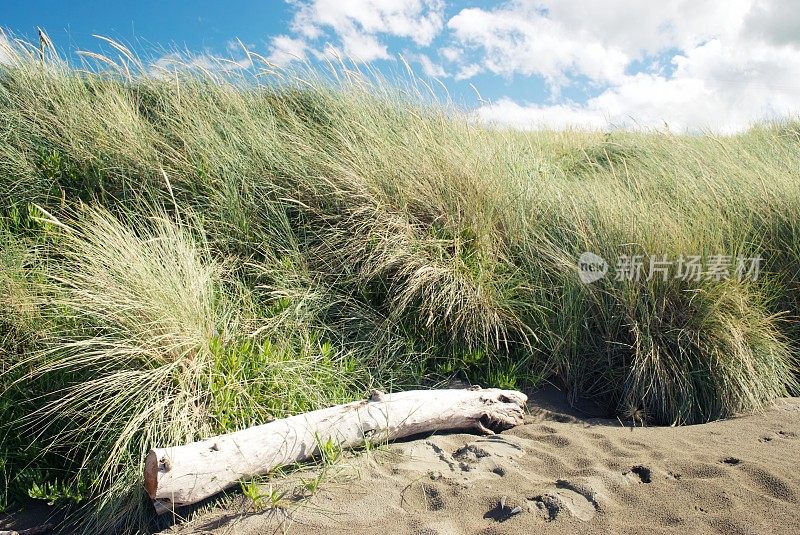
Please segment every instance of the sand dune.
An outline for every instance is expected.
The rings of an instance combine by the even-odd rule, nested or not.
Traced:
[[[558,404],[552,390],[533,395],[527,424],[497,436],[481,437],[465,434],[435,436],[393,445],[346,460],[314,496],[283,511],[246,512],[245,500],[201,516],[188,524],[172,530],[178,533],[299,533],[364,534],[410,533],[424,535],[532,533],[712,533],[735,534],[800,532],[800,399],[781,400],[765,413],[702,425],[676,428],[623,426],[619,421],[585,417]],[[294,474],[277,483],[291,492],[307,474]]]

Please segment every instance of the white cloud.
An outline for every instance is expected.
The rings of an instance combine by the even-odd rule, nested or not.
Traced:
[[[436,78],[444,78],[448,76],[448,74],[440,64],[434,62],[430,57],[425,54],[410,53],[406,52],[403,56],[410,62],[419,64],[424,74],[429,77]]]
[[[292,23],[295,30],[311,38],[319,36],[322,31],[329,29],[338,34],[345,34],[354,29],[367,34],[386,34],[409,38],[419,45],[428,45],[443,27],[443,2],[439,0],[315,0],[308,2],[296,2],[299,8]]]
[[[745,22],[746,33],[753,37],[778,45],[789,45],[800,46],[800,17],[796,3],[791,1],[780,2],[772,1],[757,1],[747,15]]]
[[[656,4],[634,0],[543,0],[539,5],[546,10],[548,17],[563,30],[563,37],[572,40],[585,41],[596,40],[605,46],[618,48],[634,59],[644,54],[652,54],[668,48],[688,49],[739,26],[754,0],[662,0]]]
[[[251,59],[247,56],[239,59],[227,58],[214,56],[208,53],[193,55],[174,52],[162,56],[152,63],[151,68],[151,74],[158,76],[163,74],[166,71],[172,71],[178,69],[198,69],[207,71],[210,73],[229,73],[250,68],[253,64]]]
[[[800,84],[797,77],[800,73],[800,55],[786,51],[777,57],[773,56],[776,52],[768,47],[757,48],[744,55],[738,49],[723,45],[719,40],[713,40],[673,59],[676,69],[671,78],[647,73],[626,76],[623,81],[607,89],[583,104],[520,105],[505,99],[480,107],[476,112],[476,118],[490,124],[526,128],[578,126],[593,128],[626,127],[660,127],[666,124],[673,132],[708,130],[724,133],[732,133],[743,130],[756,121],[800,114]]]
[[[12,58],[16,55],[9,40],[5,33],[0,28],[0,64],[7,64],[12,63]]]
[[[278,35],[272,39],[270,53],[267,58],[267,60],[279,66],[285,66],[294,61],[303,61],[306,57],[306,53],[307,45],[304,40],[290,37],[286,35]]]
[[[226,44],[226,49],[229,53],[234,54],[240,54],[243,52],[247,53],[247,51],[255,48],[255,45],[252,43],[244,43],[237,38],[229,40]]]
[[[393,36],[409,39],[419,46],[428,46],[443,28],[444,1],[437,0],[289,0],[297,8],[291,24],[292,32],[307,42],[326,40],[346,57],[356,61],[365,62],[390,58],[386,44],[381,41],[381,36]],[[273,47],[278,46],[273,38]]]
[[[353,30],[340,35],[342,43],[344,55],[353,60],[359,62],[369,62],[378,59],[388,59],[389,55],[386,46],[381,43],[375,35],[367,33],[363,33]]]
[[[455,77],[459,81],[471,78],[479,74],[483,71],[483,67],[476,63],[469,63],[471,64],[462,65],[459,70]]]
[[[463,10],[448,22],[462,54],[451,54],[459,70],[457,77],[469,77],[484,71],[504,75],[542,76],[551,85],[553,97],[563,85],[592,82],[598,93],[581,105],[557,100],[550,104],[518,104],[506,98],[480,107],[474,114],[481,121],[521,128],[579,126],[602,128],[625,126],[657,127],[666,124],[675,131],[708,129],[720,132],[737,132],[757,121],[800,114],[800,10],[787,8],[787,3],[776,0],[711,0],[704,2],[673,0],[659,5],[619,0],[548,0],[541,3],[513,2],[493,10]],[[631,74],[634,64],[639,72]]]
[[[461,57],[462,53],[462,49],[455,47],[444,47],[439,49],[439,52],[442,57],[448,61],[453,62],[459,61]]]
[[[479,121],[492,126],[509,127],[525,130],[530,129],[561,129],[572,127],[599,129],[606,127],[608,123],[607,118],[599,111],[573,104],[543,105],[521,105],[509,99],[505,98],[493,103],[484,105],[475,110],[474,117]]]
[[[607,44],[588,34],[578,35],[572,34],[571,29],[545,15],[539,7],[529,2],[519,2],[494,10],[487,10],[476,8],[465,9],[449,20],[447,24],[459,46],[476,52],[480,58],[480,71],[469,69],[474,74],[484,71],[507,76],[516,74],[541,76],[552,85],[564,84],[568,74],[584,75],[595,81],[608,82],[621,78],[630,59],[620,48]]]

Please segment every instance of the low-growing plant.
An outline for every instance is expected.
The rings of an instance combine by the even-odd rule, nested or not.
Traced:
[[[316,494],[326,477],[327,473],[327,466],[323,466],[316,474],[314,477],[308,479],[300,478],[301,485],[304,491],[312,495]]]
[[[331,437],[329,437],[323,441],[318,435],[315,435],[315,440],[317,443],[317,447],[322,464],[326,467],[336,464],[339,460],[342,454],[341,446]]]
[[[266,492],[262,492],[262,485],[256,478],[240,482],[241,490],[244,496],[249,499],[256,511],[262,510],[266,507],[273,509],[279,509],[284,508],[287,492],[278,490],[274,488],[272,483],[270,483]]]

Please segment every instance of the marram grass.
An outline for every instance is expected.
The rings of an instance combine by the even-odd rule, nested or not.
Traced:
[[[0,505],[22,493],[79,503],[77,521],[88,533],[145,531],[153,518],[140,486],[141,463],[148,446],[180,443],[361,396],[373,384],[390,389],[435,384],[454,376],[488,386],[526,388],[548,379],[564,387],[572,400],[589,397],[611,413],[656,424],[694,424],[754,411],[798,389],[800,241],[800,127],[794,122],[758,126],[741,135],[726,137],[661,133],[515,132],[483,129],[450,105],[437,103],[419,79],[398,87],[340,64],[328,72],[281,73],[259,64],[245,74],[187,68],[151,72],[121,46],[121,60],[102,59],[104,70],[78,70],[19,43],[0,72],[0,269]],[[653,278],[628,281],[610,275],[590,285],[578,279],[577,259],[587,250],[612,261],[620,255],[641,255],[643,260],[683,255],[763,257],[758,280]]]

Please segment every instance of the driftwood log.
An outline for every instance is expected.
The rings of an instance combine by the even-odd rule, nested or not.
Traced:
[[[374,391],[369,399],[297,415],[239,431],[180,446],[151,449],[145,460],[144,479],[145,487],[159,515],[179,507],[193,504],[235,485],[242,479],[265,474],[277,467],[313,457],[319,450],[319,445],[331,441],[339,448],[358,448],[368,441],[375,443],[389,441],[421,433],[450,430],[469,430],[490,434],[521,424],[527,396],[517,391],[473,388],[466,390],[429,390],[409,391],[390,394]]]
[[[31,528],[19,530],[0,530],[0,535],[44,535],[53,531],[54,527],[52,524],[43,524],[45,525],[38,526]]]

